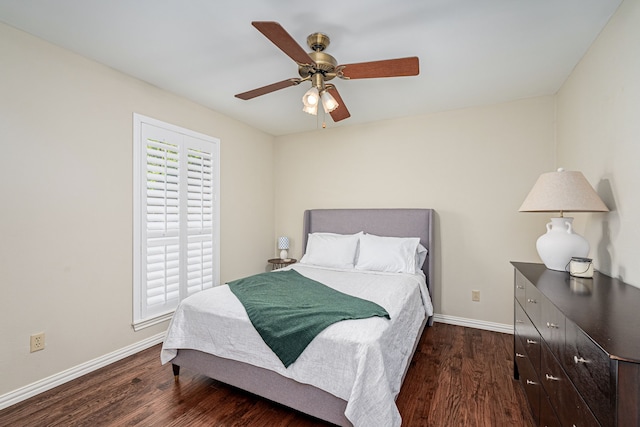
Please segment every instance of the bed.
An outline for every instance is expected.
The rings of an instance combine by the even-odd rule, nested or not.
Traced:
[[[377,302],[389,309],[391,320],[379,318],[348,320],[331,325],[314,339],[293,364],[286,368],[267,346],[252,326],[240,303],[228,292],[214,290],[204,291],[185,300],[176,311],[164,342],[161,356],[163,364],[172,362],[177,380],[180,367],[194,371],[337,425],[346,426],[398,426],[401,422],[395,401],[424,328],[432,323],[432,304],[435,256],[433,249],[433,209],[317,209],[304,212],[303,247],[307,248],[308,238],[324,233],[347,235],[365,234],[401,238],[419,238],[419,243],[428,251],[418,275],[357,271],[300,263],[286,267],[346,293],[353,291],[356,296]],[[209,339],[212,324],[223,338]],[[396,292],[404,292],[401,303],[395,304]],[[216,305],[214,317],[205,311]],[[222,350],[221,339],[231,348]]]

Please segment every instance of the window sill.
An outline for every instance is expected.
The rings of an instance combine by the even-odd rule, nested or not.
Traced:
[[[133,328],[136,332],[163,322],[167,321],[171,319],[175,311],[170,311],[170,312],[159,315],[155,317],[141,320],[132,323]]]

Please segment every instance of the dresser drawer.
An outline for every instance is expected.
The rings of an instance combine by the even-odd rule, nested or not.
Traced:
[[[540,418],[540,407],[541,397],[545,397],[536,373],[529,359],[526,357],[524,358],[518,358],[517,363],[518,363],[519,379],[524,389],[531,411],[537,423]]]
[[[541,337],[531,321],[520,305],[516,302],[515,307],[515,313],[516,333],[522,341],[524,350],[536,371],[537,372],[540,366],[540,349]]]
[[[539,427],[562,427],[561,423],[557,417],[555,412],[547,396],[541,393],[540,402],[540,414]]]
[[[617,422],[619,427],[640,427],[640,363],[632,363],[623,361],[619,361],[617,365],[618,379],[618,388],[617,392],[618,398],[617,408],[618,416]]]
[[[611,375],[610,360],[607,354],[578,328],[573,322],[566,320],[566,336],[562,364],[575,386],[595,415],[600,423],[604,426],[613,426],[615,421],[614,409],[612,401],[614,394],[611,389]]]
[[[515,356],[515,360],[517,363],[520,359],[524,358],[528,358],[522,342],[522,339],[519,334],[515,334],[514,339],[515,352],[516,352]]]
[[[593,415],[572,384],[559,363],[555,358],[546,344],[543,344],[541,351],[541,370],[539,375],[540,381],[549,398],[560,420],[562,425],[569,426],[599,427],[598,423]]]
[[[527,280],[519,271],[515,270],[515,278],[514,282],[515,290],[514,288],[515,299],[523,306],[525,305],[526,301],[525,288]]]
[[[541,321],[539,325],[536,325],[540,333],[553,353],[557,355],[564,351],[565,337],[565,316],[545,297],[543,295],[540,302],[541,306]]]
[[[525,292],[526,298],[525,303],[523,307],[525,311],[533,323],[536,327],[540,327],[541,323],[541,313],[542,301],[544,297],[542,294],[534,285],[527,281],[525,284]]]
[[[513,356],[513,363],[515,366],[515,371],[519,375],[515,378],[521,380],[522,376],[520,373],[521,369],[520,368],[525,362],[525,361],[531,365],[531,361],[527,352],[524,348],[524,344],[522,344],[522,340],[518,334],[514,334],[513,341],[515,353]]]
[[[531,323],[519,302],[515,302],[514,305],[514,325],[515,333],[520,335],[521,337],[525,336],[528,332],[527,331],[528,325]]]

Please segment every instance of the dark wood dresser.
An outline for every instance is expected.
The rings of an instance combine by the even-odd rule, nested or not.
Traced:
[[[523,385],[534,417],[540,426],[577,426],[640,426],[640,289],[597,272],[592,279],[570,277],[569,273],[549,270],[542,264],[511,262],[515,268],[514,329],[514,375]]]

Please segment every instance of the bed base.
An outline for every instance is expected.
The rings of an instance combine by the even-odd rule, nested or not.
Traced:
[[[339,426],[352,427],[351,423],[345,416],[347,401],[337,397],[319,388],[306,384],[301,383],[272,371],[242,362],[220,357],[196,350],[186,349],[179,349],[177,355],[172,361],[174,377],[178,381],[181,367],[249,392],[293,409]],[[412,352],[404,371],[402,378],[403,383],[425,328],[431,321],[431,317],[424,320],[413,346]]]
[[[254,394],[304,413],[340,426],[353,427],[344,414],[347,405],[346,401],[318,388],[284,377],[275,372],[242,362],[219,357],[196,350],[180,349],[176,358],[172,360],[174,373],[177,382],[180,369],[182,367]]]

